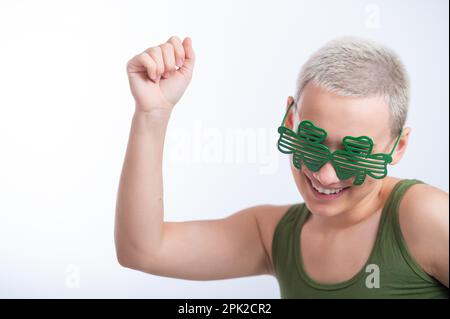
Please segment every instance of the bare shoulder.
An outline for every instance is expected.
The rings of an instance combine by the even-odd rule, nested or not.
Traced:
[[[273,274],[272,263],[272,240],[275,229],[278,223],[287,211],[292,204],[285,205],[265,205],[259,206],[259,208],[255,214],[265,251],[268,258],[268,266],[270,274]]]
[[[436,187],[426,184],[415,184],[406,192],[400,204],[399,211],[402,224],[405,225],[416,226],[423,230],[426,230],[424,226],[438,227],[441,226],[443,221],[448,220],[449,212],[449,197],[448,193]]]
[[[399,206],[399,217],[401,230],[409,250],[412,256],[427,273],[438,278],[439,276],[437,268],[442,267],[445,258],[447,260],[446,265],[448,272],[448,252],[449,230],[449,197],[448,193],[436,187],[426,184],[415,184],[406,192]]]

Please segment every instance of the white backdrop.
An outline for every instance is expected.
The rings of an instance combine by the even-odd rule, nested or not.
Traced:
[[[279,298],[278,284],[273,277],[265,276],[204,282],[165,278],[141,273],[120,267],[116,261],[113,239],[115,198],[134,105],[129,89],[125,69],[127,60],[147,47],[159,45],[173,35],[191,36],[197,56],[196,69],[190,86],[174,111],[169,125],[165,151],[164,174],[166,220],[210,219],[224,217],[242,208],[263,203],[283,204],[302,201],[290,175],[287,157],[278,154],[275,145],[276,129],[284,113],[287,96],[294,94],[296,76],[302,64],[311,53],[333,37],[344,35],[364,36],[387,44],[401,56],[411,76],[412,98],[408,125],[413,128],[408,151],[402,162],[391,170],[392,175],[408,178],[417,178],[448,191],[448,140],[449,86],[448,1],[360,1],[241,1],[34,1],[0,0],[0,297],[113,298]]]

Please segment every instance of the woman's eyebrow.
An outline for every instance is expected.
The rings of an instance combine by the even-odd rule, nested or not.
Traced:
[[[326,138],[322,141],[322,144],[329,145],[336,145],[339,147],[343,147],[343,140],[345,137],[356,138],[364,136],[368,136],[366,135],[360,135],[356,136],[352,135],[346,135],[340,139],[339,140],[333,139],[335,138],[330,138],[330,135],[327,130],[323,129],[321,126],[317,126],[314,124],[314,125],[316,128],[324,130],[327,134]],[[376,149],[374,148],[378,145],[373,141],[373,139],[369,137],[371,140],[373,144],[372,149]],[[303,121],[299,115],[299,126],[302,121]],[[311,122],[314,123],[312,120]],[[331,144],[330,142],[331,139]]]
[[[350,135],[346,135],[341,139],[339,140],[330,138],[330,136],[327,136],[324,141],[324,144],[327,145],[335,145],[339,147],[343,147],[343,140],[345,137],[356,138],[363,136],[367,136],[366,135],[354,136]],[[374,150],[377,145],[371,138],[371,140],[373,144],[372,150],[373,148]]]

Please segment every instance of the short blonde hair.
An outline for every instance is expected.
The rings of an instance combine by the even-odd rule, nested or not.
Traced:
[[[314,53],[303,66],[298,76],[295,100],[297,104],[306,85],[311,81],[320,87],[340,95],[360,97],[378,96],[383,97],[390,107],[391,128],[392,137],[397,136],[405,124],[408,112],[409,98],[409,79],[405,68],[397,55],[390,49],[378,43],[364,39],[353,37],[343,37],[331,41]]]

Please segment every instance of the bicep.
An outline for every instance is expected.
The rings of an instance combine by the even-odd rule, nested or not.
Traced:
[[[266,253],[262,243],[261,236],[256,216],[259,211],[265,208],[259,206],[245,209],[225,218],[213,220],[202,220],[164,223],[162,242],[158,251],[147,260],[143,258],[139,269],[156,275],[193,280],[213,280],[263,274],[267,273],[266,260]]]

